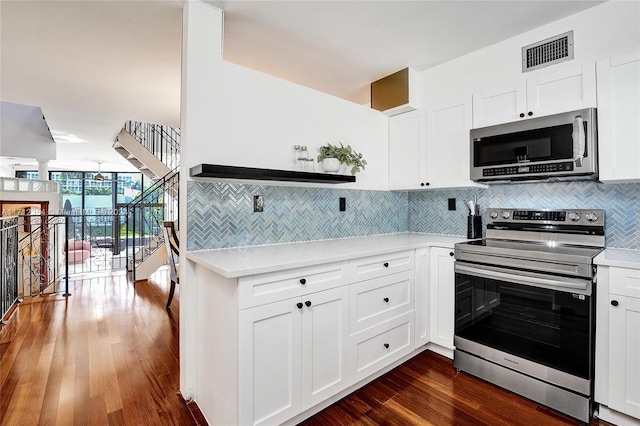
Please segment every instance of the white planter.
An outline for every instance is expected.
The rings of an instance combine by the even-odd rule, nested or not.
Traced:
[[[340,163],[338,159],[334,158],[326,158],[322,160],[322,166],[324,171],[328,173],[337,173],[340,169],[341,164]]]

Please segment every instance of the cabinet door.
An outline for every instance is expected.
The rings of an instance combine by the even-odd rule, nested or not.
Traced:
[[[616,295],[610,295],[609,324],[609,393],[608,406],[613,409],[640,419],[640,299]]]
[[[533,77],[494,89],[486,90],[473,95],[473,119],[474,127],[481,127],[548,115],[596,106],[596,90],[595,67],[593,63],[583,65],[549,73],[540,73]]]
[[[538,117],[596,106],[596,89],[595,66],[594,62],[550,73],[541,74],[527,80],[527,106],[526,117]]]
[[[417,189],[424,186],[426,179],[425,173],[426,165],[426,160],[424,134],[424,120],[422,111],[418,110],[391,117],[389,121],[389,189],[396,190]]]
[[[452,188],[482,186],[470,181],[470,136],[469,132],[472,126],[472,96],[467,96],[461,99],[437,105],[429,106],[427,110],[427,179],[430,188]]]
[[[429,322],[430,306],[429,302],[430,298],[428,283],[429,283],[429,262],[430,260],[429,251],[426,247],[415,251],[415,281],[416,315],[416,340],[415,347],[417,348],[429,342],[430,338],[430,329]]]
[[[473,95],[473,127],[477,128],[514,121],[521,119],[520,114],[525,112],[527,107],[526,98],[526,81],[522,80],[501,87],[484,90]]]
[[[454,261],[453,250],[444,248],[432,247],[430,255],[430,306],[431,310],[430,321],[430,338],[431,342],[449,349],[453,349],[454,321],[454,294],[455,290]]]
[[[239,386],[240,404],[239,423],[244,425],[273,424],[281,423],[301,412],[301,355],[300,348],[302,310],[297,305],[301,299],[295,298],[240,311],[239,350],[240,357],[239,372],[240,382]]]
[[[349,293],[348,286],[343,287],[312,294],[302,298],[304,305],[302,312],[302,383],[303,411],[346,388],[349,381],[349,364],[348,360],[349,352],[348,342],[349,332],[348,326]]]
[[[597,66],[598,80],[597,84],[598,98],[599,174],[601,181],[636,182],[640,181],[640,119],[640,96],[640,52],[636,51],[628,54],[614,57],[598,62]]]

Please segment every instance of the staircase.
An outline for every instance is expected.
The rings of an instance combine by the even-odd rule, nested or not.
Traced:
[[[180,144],[180,128],[132,121],[127,121],[115,140],[112,147],[146,176],[155,182],[179,166]]]
[[[167,260],[162,231],[162,221],[178,222],[179,166],[180,128],[130,121],[125,125],[114,141],[113,148],[146,176],[151,179],[154,183],[125,207],[126,217],[126,233],[133,238],[126,238],[127,244],[119,261],[125,261],[134,281],[147,279],[161,266],[165,264]]]

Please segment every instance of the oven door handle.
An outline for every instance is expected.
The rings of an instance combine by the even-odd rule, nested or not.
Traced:
[[[590,293],[590,282],[586,280],[556,279],[532,275],[531,273],[517,273],[505,272],[488,267],[484,267],[479,265],[470,265],[461,263],[457,261],[454,268],[456,273],[462,273],[473,276],[492,279],[498,279],[502,281],[538,287],[567,292],[574,291],[586,294]]]

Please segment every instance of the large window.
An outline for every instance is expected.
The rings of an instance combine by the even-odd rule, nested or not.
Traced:
[[[147,232],[149,224],[155,226],[162,217],[162,204],[138,208],[138,215],[132,215],[129,210],[125,211],[124,207],[131,202],[136,200],[143,191],[155,183],[139,172],[110,172],[57,171],[48,173],[50,180],[59,182],[62,200],[61,212],[50,211],[50,213],[63,213],[68,216],[69,224],[67,238],[87,241],[91,241],[93,247],[108,249],[114,254],[133,248],[134,238],[144,243],[148,237]],[[16,172],[16,178],[38,179],[38,173],[34,171]],[[155,214],[159,208],[160,214]]]
[[[146,188],[152,185],[152,181],[139,172],[100,172],[104,180],[96,180],[97,172],[67,171],[63,172],[49,172],[50,180],[59,182],[62,196],[62,209],[66,212],[76,214],[102,214],[107,211],[112,212],[132,201]],[[38,171],[17,171],[16,178],[38,179]]]

